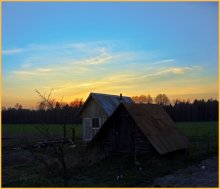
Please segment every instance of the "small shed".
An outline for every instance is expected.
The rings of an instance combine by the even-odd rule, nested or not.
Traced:
[[[129,97],[124,96],[120,95],[121,96],[115,95],[104,94],[98,93],[90,93],[89,97],[88,97],[79,113],[79,115],[83,120],[83,141],[86,142],[90,142],[92,139],[96,134],[103,124],[107,119],[114,111],[120,103],[120,102],[127,103],[133,103],[132,99]]]
[[[156,150],[160,154],[164,154],[175,151],[187,148],[188,142],[187,138],[179,131],[174,122],[162,107],[158,105],[152,104],[125,104],[121,103],[110,117],[108,118],[94,138],[91,143],[91,145],[96,145],[96,147],[100,147],[102,151],[108,152],[141,153],[151,153]]]

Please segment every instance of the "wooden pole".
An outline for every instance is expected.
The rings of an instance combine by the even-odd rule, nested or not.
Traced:
[[[75,142],[75,128],[72,128],[72,141]]]

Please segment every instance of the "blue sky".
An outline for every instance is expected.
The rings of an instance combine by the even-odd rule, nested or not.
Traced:
[[[128,95],[150,94],[154,96],[159,93],[165,93],[171,98],[217,98],[218,66],[218,4],[214,2],[207,3],[197,2],[186,2],[182,3],[168,2],[160,2],[102,3],[73,2],[69,3],[47,3],[37,2],[25,3],[3,2],[2,7],[2,41],[3,57],[2,61],[3,85],[3,106],[13,106],[17,101],[27,107],[34,107],[39,99],[33,90],[36,88],[43,92],[54,88],[55,99],[64,96],[65,101],[70,101],[77,97],[86,97],[91,91],[117,94],[122,93]]]

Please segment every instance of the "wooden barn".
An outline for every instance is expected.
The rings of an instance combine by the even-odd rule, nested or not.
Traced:
[[[90,93],[89,97],[88,97],[79,113],[79,115],[83,120],[83,141],[86,142],[90,142],[95,135],[107,119],[114,111],[120,103],[120,102],[127,103],[133,103],[132,99],[130,97],[113,95],[96,93]]]
[[[175,151],[187,148],[188,141],[186,137],[179,131],[175,124],[166,112],[161,106],[153,104],[125,104],[121,103],[109,118],[105,122],[102,127],[93,139],[90,145],[100,148],[105,152],[111,152],[134,153],[151,153],[156,150],[159,154],[164,154]]]

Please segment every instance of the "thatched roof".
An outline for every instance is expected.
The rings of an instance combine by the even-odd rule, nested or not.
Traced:
[[[111,116],[106,121],[95,137],[94,140],[101,135],[103,130],[105,130],[105,126],[110,126],[110,125],[106,123],[114,116],[118,113],[120,113],[116,111],[123,106],[127,111],[133,120],[143,133],[148,140],[157,151],[161,154],[166,154],[166,153],[178,150],[187,148],[188,142],[187,138],[183,135],[175,125],[174,121],[173,121],[167,113],[161,106],[153,104],[123,104],[121,103]]]

